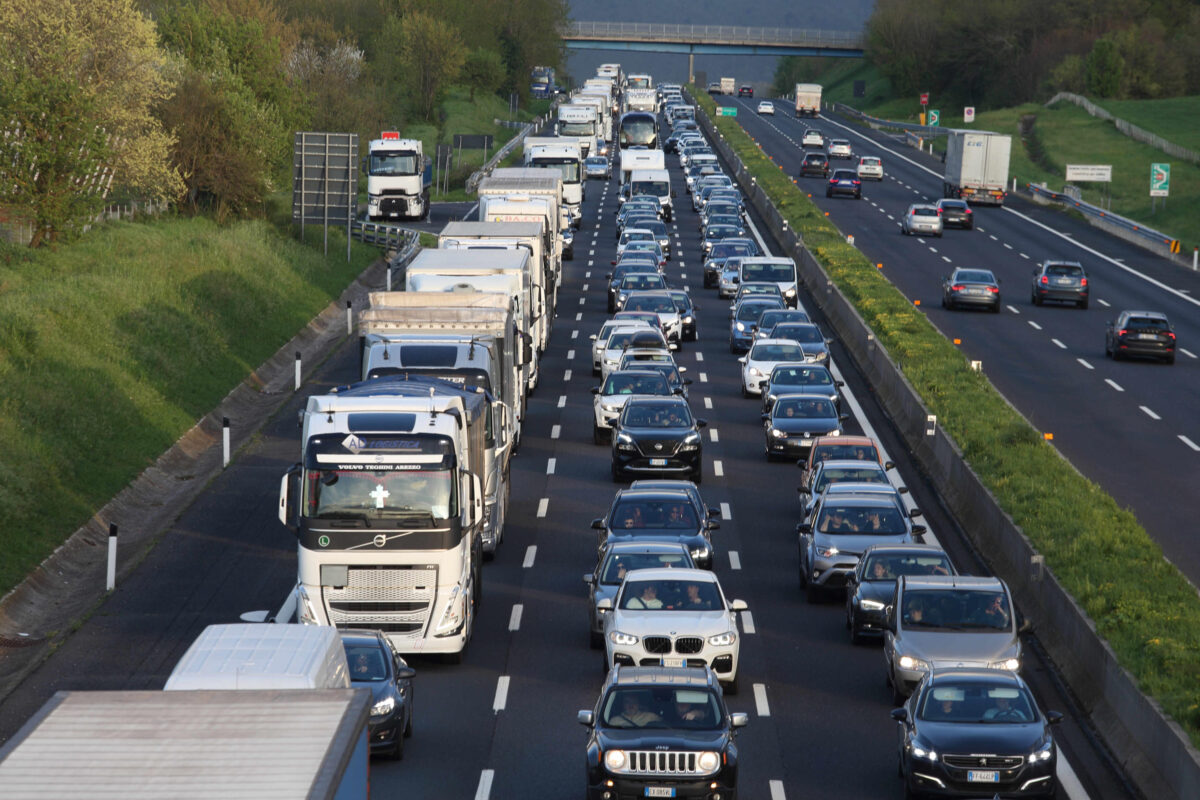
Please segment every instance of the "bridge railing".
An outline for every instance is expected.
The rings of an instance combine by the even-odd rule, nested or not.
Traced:
[[[564,38],[591,39],[634,39],[656,41],[690,41],[712,43],[799,45],[856,48],[864,46],[862,33],[843,31],[830,31],[813,29],[704,25],[575,21],[567,24],[563,30]]]

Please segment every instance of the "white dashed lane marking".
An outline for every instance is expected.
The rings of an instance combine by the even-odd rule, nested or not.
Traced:
[[[766,692],[765,685],[760,683],[753,684],[753,690],[755,701],[756,711],[759,717],[770,717],[770,710]]]
[[[548,510],[548,498],[540,498],[537,513],[537,517],[542,518],[546,517]]]
[[[520,626],[521,617],[523,612],[523,604],[514,604],[511,614],[508,629],[510,631],[518,631]]]
[[[728,554],[732,571],[733,570],[740,570],[741,568],[740,556],[737,551],[730,550]]]
[[[527,547],[522,566],[526,569],[532,568],[535,562],[537,551],[537,545],[531,545]]]
[[[1109,385],[1115,390],[1119,392],[1124,392],[1125,390],[1117,383],[1111,379],[1105,379],[1105,382]]]
[[[724,474],[723,469],[723,463],[719,460],[714,460],[713,464],[714,474],[717,477],[723,477]]]
[[[731,512],[730,505],[726,502],[721,502],[720,507],[723,520],[731,520]]]
[[[1027,320],[1029,325],[1036,330],[1042,330],[1042,327],[1037,323],[1032,320]]]
[[[1067,349],[1067,345],[1055,338],[1051,340],[1055,345],[1061,349]]]
[[[546,474],[550,475],[555,474],[556,466],[556,458],[552,457],[547,460],[547,467]]]
[[[1084,367],[1089,370],[1094,370],[1094,366],[1082,358],[1078,358],[1077,361],[1079,363]]]
[[[1194,451],[1200,452],[1200,445],[1198,445],[1185,435],[1179,435],[1178,438]]]
[[[509,676],[499,676],[493,706],[494,713],[498,713],[505,709],[510,680]]]
[[[1142,411],[1153,420],[1161,420],[1161,417],[1148,407],[1143,405],[1144,406],[1139,406],[1140,410]]]

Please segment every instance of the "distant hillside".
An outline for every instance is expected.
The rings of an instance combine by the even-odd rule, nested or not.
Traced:
[[[573,20],[594,21],[821,29],[840,31],[862,31],[874,7],[874,0],[845,0],[839,3],[817,3],[810,0],[752,0],[740,3],[723,0],[660,0],[651,4],[641,0],[612,0],[603,3],[569,0],[570,14]],[[596,64],[618,60],[627,71],[646,71],[654,76],[656,81],[681,82],[686,79],[687,55],[604,50],[569,50],[568,69],[577,80],[593,76]],[[696,55],[695,70],[706,72],[711,81],[723,75],[765,86],[772,81],[777,58],[769,56],[730,56]]]

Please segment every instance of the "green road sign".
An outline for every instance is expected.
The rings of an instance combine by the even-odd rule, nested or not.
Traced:
[[[717,107],[716,110],[718,116],[726,116],[737,117],[737,107]]]
[[[1150,194],[1151,197],[1167,197],[1169,193],[1170,171],[1170,163],[1151,163]]]
[[[940,115],[940,110],[930,110],[928,113],[928,125],[935,127],[939,125]]]

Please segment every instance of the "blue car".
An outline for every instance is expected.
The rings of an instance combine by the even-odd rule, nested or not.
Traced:
[[[738,353],[747,352],[754,339],[754,332],[758,322],[764,312],[770,309],[779,309],[784,307],[782,299],[775,297],[752,297],[738,303],[731,316],[730,329],[729,348],[731,353]]]

